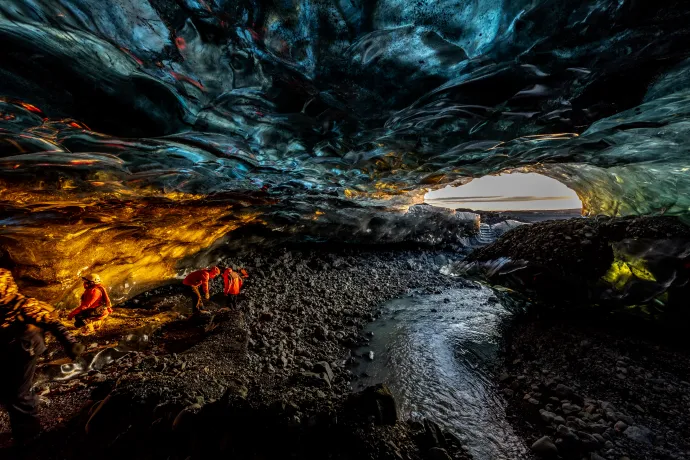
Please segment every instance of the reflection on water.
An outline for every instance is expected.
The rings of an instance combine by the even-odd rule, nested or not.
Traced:
[[[49,363],[41,367],[37,381],[51,380],[56,381],[67,381],[92,371],[99,371],[114,362],[130,354],[142,351],[150,346],[150,337],[157,326],[146,326],[130,332],[122,337],[116,346],[106,347],[93,352],[88,352],[81,356],[73,362],[63,363]]]
[[[491,380],[488,367],[497,357],[498,322],[509,313],[497,302],[488,288],[476,289],[457,289],[434,295],[412,296],[394,300],[385,305],[382,317],[367,328],[367,332],[373,332],[370,345],[360,352],[374,351],[375,359],[361,364],[358,370],[363,376],[360,385],[368,385],[381,382],[387,383],[396,395],[404,418],[429,417],[454,433],[462,440],[475,459],[513,459],[526,458],[526,448],[514,432],[505,417],[504,403]]]

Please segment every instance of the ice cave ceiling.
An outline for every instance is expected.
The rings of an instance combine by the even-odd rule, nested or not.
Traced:
[[[552,176],[578,192],[589,214],[687,214],[690,207],[690,148],[690,10],[685,1],[599,0],[426,0],[5,0],[0,3],[0,243],[2,263],[13,268],[25,285],[55,300],[65,300],[64,291],[78,285],[78,272],[98,269],[112,284],[141,286],[175,275],[180,262],[194,257],[249,221],[270,229],[322,236],[363,233],[390,238],[392,211],[432,187],[519,167]]]

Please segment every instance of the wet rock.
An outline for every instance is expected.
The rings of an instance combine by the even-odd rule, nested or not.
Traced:
[[[367,358],[369,361],[373,361],[374,359],[374,351],[369,351],[367,355]]]
[[[552,458],[558,456],[558,449],[551,439],[547,435],[538,440],[531,446],[531,450],[540,457],[545,458]]]
[[[452,460],[452,458],[446,450],[438,447],[430,448],[426,455],[429,460]]]
[[[423,422],[425,431],[424,434],[424,441],[425,445],[429,448],[443,448],[446,444],[442,429],[434,422],[425,418]]]
[[[448,262],[448,260],[446,256],[442,255],[437,255],[434,259],[434,263],[438,266],[443,266],[447,264]]]

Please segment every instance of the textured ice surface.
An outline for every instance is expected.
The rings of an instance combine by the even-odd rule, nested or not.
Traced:
[[[0,3],[0,194],[3,207],[0,245],[10,265],[17,264],[22,278],[58,286],[77,281],[77,270],[99,267],[116,271],[129,264],[160,277],[176,272],[175,260],[188,258],[211,246],[230,230],[250,222],[310,238],[342,238],[353,225],[374,241],[397,241],[412,233],[397,225],[385,232],[405,205],[419,199],[425,188],[465,182],[474,177],[519,168],[552,176],[578,192],[589,214],[688,214],[688,199],[688,73],[690,8],[683,1],[510,1],[296,0],[289,2],[254,0],[122,0],[114,3],[89,0],[6,0]],[[138,238],[147,262],[133,261],[128,238]],[[92,244],[109,246],[118,256],[87,255]],[[28,251],[31,244],[63,247],[53,255]],[[62,265],[49,275],[44,272],[59,261]],[[387,223],[370,230],[380,218]]]

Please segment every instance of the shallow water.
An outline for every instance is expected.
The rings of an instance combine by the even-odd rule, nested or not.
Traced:
[[[506,419],[504,402],[491,378],[490,369],[497,358],[499,333],[498,324],[509,314],[497,301],[490,289],[482,287],[478,289],[456,289],[433,295],[415,295],[394,300],[384,305],[381,318],[368,326],[366,331],[374,333],[369,346],[361,349],[361,353],[374,352],[374,361],[364,358],[357,371],[362,375],[359,386],[386,382],[397,397],[403,419],[428,417],[452,432],[462,440],[475,459],[514,459],[527,458],[527,450]]]

